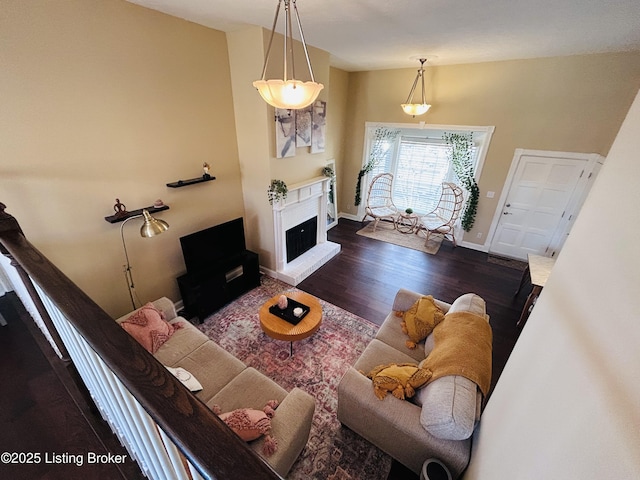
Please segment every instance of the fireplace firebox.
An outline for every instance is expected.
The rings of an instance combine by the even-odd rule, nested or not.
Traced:
[[[287,262],[290,262],[315,246],[317,238],[317,216],[305,221],[286,231],[286,248]]]

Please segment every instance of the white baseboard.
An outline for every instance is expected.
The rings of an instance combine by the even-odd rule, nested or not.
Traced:
[[[353,214],[341,212],[338,214],[338,218],[344,218],[350,220],[357,221],[361,221],[362,219],[358,216]]]
[[[488,247],[485,245],[478,244],[464,241],[457,244],[459,246],[473,250],[480,251],[486,253],[488,252]]]
[[[277,273],[271,269],[265,267],[261,265],[260,266],[260,272],[263,274],[268,276],[272,278],[276,278],[277,280]]]

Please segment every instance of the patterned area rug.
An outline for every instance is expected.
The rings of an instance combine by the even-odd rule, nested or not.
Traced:
[[[291,480],[313,479],[332,480],[385,480],[391,468],[391,458],[371,444],[340,424],[337,418],[337,385],[349,366],[353,364],[377,332],[378,326],[322,300],[323,320],[318,332],[307,339],[293,343],[293,358],[289,355],[290,343],[272,339],[263,333],[259,324],[258,311],[262,304],[277,294],[295,290],[292,286],[263,275],[260,287],[254,289],[206,319],[198,328],[221,346],[248,365],[263,373],[288,390],[298,387],[310,393],[317,401],[309,441],[287,477]]]
[[[424,252],[435,255],[438,251],[442,242],[442,237],[438,235],[431,236],[427,245],[425,247],[425,238],[423,234],[417,235],[413,233],[402,233],[395,229],[391,222],[380,221],[374,232],[373,227],[374,222],[370,222],[367,226],[356,232],[359,235],[374,239]]]

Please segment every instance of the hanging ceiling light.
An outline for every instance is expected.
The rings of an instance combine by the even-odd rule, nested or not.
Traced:
[[[424,72],[424,63],[427,61],[426,58],[421,58],[420,61],[421,65],[405,103],[400,105],[405,113],[413,116],[425,114],[431,106],[425,102]],[[413,103],[413,97],[419,78],[421,82],[422,103]]]
[[[324,86],[315,81],[303,33],[295,0],[279,0],[274,20],[263,68],[261,79],[253,82],[263,99],[268,103],[276,108],[297,109],[303,108],[313,103]],[[284,59],[283,57],[284,68],[283,79],[275,79],[265,80],[265,77],[274,35],[281,6],[284,1],[285,8]],[[295,79],[295,69],[293,51],[293,42],[291,22],[291,4],[293,8],[310,75],[312,81],[304,82]],[[288,54],[290,59],[292,79],[288,79]]]

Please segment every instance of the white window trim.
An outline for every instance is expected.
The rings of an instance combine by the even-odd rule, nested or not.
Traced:
[[[476,168],[474,174],[475,181],[479,183],[486,157],[493,134],[495,130],[495,126],[479,126],[457,125],[429,124],[424,122],[414,123],[396,123],[374,122],[365,122],[365,130],[363,150],[362,166],[364,167],[369,159],[371,142],[369,140],[376,128],[381,127],[385,127],[391,129],[400,129],[404,135],[409,134],[416,136],[424,136],[419,134],[425,130],[432,130],[436,135],[430,138],[442,139],[443,132],[451,133],[472,131],[474,135],[474,141],[480,140],[478,143],[478,154]],[[368,173],[362,178],[361,192],[362,196],[357,215],[360,218],[364,218],[366,202],[366,194],[370,181]],[[397,148],[397,141],[394,147]]]

